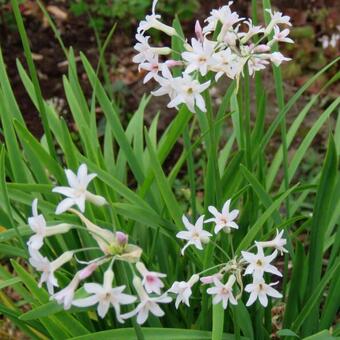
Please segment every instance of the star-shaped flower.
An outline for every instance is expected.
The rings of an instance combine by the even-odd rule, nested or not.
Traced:
[[[66,176],[68,181],[69,187],[56,187],[51,191],[58,193],[68,197],[59,203],[56,209],[56,214],[60,214],[66,211],[74,205],[77,205],[81,212],[85,212],[85,201],[87,200],[96,205],[101,206],[107,204],[107,201],[101,196],[95,195],[89,192],[87,189],[89,183],[98,175],[94,174],[88,174],[86,164],[82,164],[79,168],[77,174],[68,169],[65,170]]]
[[[232,305],[237,305],[237,301],[234,296],[232,291],[232,287],[236,280],[235,276],[231,275],[226,283],[224,285],[219,279],[215,278],[214,277],[214,282],[215,286],[208,289],[207,292],[209,294],[214,295],[213,300],[213,304],[217,304],[222,301],[222,305],[224,309],[226,309],[228,305],[228,300]]]
[[[207,243],[212,235],[210,232],[203,230],[204,216],[204,215],[200,216],[194,225],[190,223],[186,216],[183,215],[182,220],[187,231],[182,231],[177,233],[176,237],[181,239],[188,240],[187,244],[183,247],[181,251],[182,255],[183,255],[186,248],[191,245],[194,245],[197,249],[202,250],[203,248],[202,243]]]
[[[175,304],[176,309],[178,309],[179,304],[182,303],[187,304],[185,305],[190,306],[189,301],[190,296],[192,295],[192,291],[191,289],[194,284],[199,280],[199,275],[195,274],[188,280],[190,281],[183,281],[179,282],[179,281],[174,282],[172,286],[169,290],[169,292],[175,293],[177,295],[176,299]]]
[[[169,303],[172,299],[166,293],[160,296],[154,297],[150,297],[145,291],[142,284],[141,280],[136,276],[133,281],[134,286],[137,292],[140,299],[140,302],[134,310],[123,315],[122,316],[123,319],[127,319],[137,315],[137,323],[141,325],[146,321],[150,313],[158,317],[164,316],[164,311],[159,307],[158,303]]]
[[[257,278],[262,278],[265,271],[279,276],[283,276],[274,265],[269,264],[276,258],[277,254],[277,249],[271,255],[267,256],[264,255],[263,248],[257,244],[258,253],[256,254],[244,251],[241,252],[243,257],[245,261],[249,263],[243,275],[252,274]]]
[[[163,282],[159,279],[166,276],[167,275],[162,273],[151,271],[149,271],[142,262],[136,262],[136,267],[140,274],[143,276],[142,283],[144,285],[146,292],[150,294],[150,293],[154,292],[159,295],[161,294],[161,290],[164,286]]]
[[[282,296],[283,295],[276,290],[271,286],[278,284],[277,283],[266,284],[263,278],[255,278],[253,282],[254,283],[249,284],[245,287],[245,291],[251,294],[246,304],[246,306],[250,306],[257,300],[255,299],[259,299],[260,302],[265,308],[268,304],[268,300],[267,296],[270,296],[276,298],[281,298]]]
[[[230,205],[231,201],[230,199],[225,202],[222,209],[222,212],[220,212],[213,206],[209,206],[208,209],[210,213],[214,215],[214,218],[211,218],[205,221],[205,223],[214,222],[215,224],[214,233],[215,231],[215,235],[223,229],[225,232],[229,233],[231,228],[238,229],[239,227],[234,221],[237,217],[239,213],[239,210],[234,210],[230,211]]]
[[[54,261],[50,262],[47,257],[42,256],[38,250],[30,249],[29,247],[30,255],[29,262],[36,270],[42,272],[42,274],[38,284],[40,288],[45,281],[46,283],[49,294],[53,295],[54,291],[54,287],[58,287],[58,283],[56,278],[54,275],[55,271],[61,267],[61,266],[72,259],[73,255],[73,251],[68,251],[64,253],[56,259]]]
[[[64,223],[48,227],[47,226],[46,221],[43,215],[38,213],[37,204],[38,206],[38,200],[34,199],[32,203],[32,216],[28,218],[28,223],[30,227],[34,233],[30,238],[27,243],[28,247],[32,249],[39,250],[43,245],[44,238],[50,236],[67,232],[73,227],[69,224]]]
[[[120,305],[131,304],[136,300],[136,297],[134,296],[123,293],[123,292],[126,287],[125,285],[113,288],[112,287],[113,273],[111,269],[108,269],[104,274],[104,280],[102,285],[95,283],[85,283],[84,287],[86,292],[93,295],[86,298],[74,300],[72,304],[79,307],[85,307],[93,305],[98,304],[97,308],[97,312],[100,317],[104,318],[108,311],[111,305],[114,307],[116,314],[117,320],[122,323],[125,321],[121,318],[120,309]]]
[[[287,241],[286,239],[282,237],[284,232],[284,230],[281,230],[280,233],[277,229],[276,231],[276,235],[274,239],[270,241],[260,242],[256,242],[256,246],[257,245],[263,248],[267,248],[268,247],[278,249],[276,250],[280,251],[281,255],[288,252],[288,250],[283,247],[286,245]]]

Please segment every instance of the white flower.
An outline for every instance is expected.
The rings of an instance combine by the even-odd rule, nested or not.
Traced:
[[[173,77],[166,63],[165,63],[162,68],[162,76],[156,75],[155,80],[159,83],[160,87],[160,88],[150,93],[154,96],[158,96],[169,95],[170,99],[174,99],[176,95],[177,91],[176,91],[178,79],[182,79],[180,77],[174,78]]]
[[[53,295],[54,291],[54,287],[58,287],[58,283],[56,278],[53,273],[64,264],[69,261],[70,261],[73,256],[73,251],[68,251],[64,253],[55,260],[50,262],[47,257],[43,257],[38,250],[36,250],[29,248],[30,254],[29,262],[36,270],[42,272],[42,274],[38,284],[40,288],[45,281],[46,283],[49,294]]]
[[[146,62],[141,63],[139,66],[139,70],[145,70],[149,72],[145,75],[143,82],[144,84],[148,82],[150,80],[154,78],[155,79],[162,67],[162,64],[158,62],[158,57],[157,55],[153,57],[146,60]]]
[[[161,16],[155,13],[155,8],[158,1],[159,0],[154,0],[152,6],[152,14],[145,17],[145,20],[141,21],[137,29],[138,34],[142,33],[142,34],[146,31],[152,28],[154,28],[163,32],[170,36],[178,35],[176,31],[173,27],[166,25],[158,20],[162,17]]]
[[[266,11],[270,14],[271,18],[271,20],[267,27],[266,28],[265,33],[266,35],[270,33],[274,27],[275,26],[280,24],[284,24],[289,26],[293,26],[292,25],[290,22],[290,17],[288,16],[283,16],[282,12],[280,12],[274,11],[273,13],[271,9],[266,9]]]
[[[245,288],[246,293],[247,292],[251,294],[245,306],[249,306],[253,304],[256,300],[258,298],[260,302],[265,308],[268,304],[268,300],[267,295],[276,298],[280,298],[283,296],[278,291],[271,287],[276,284],[278,283],[276,282],[277,283],[266,284],[263,278],[259,278],[255,279],[254,277],[254,280],[252,284],[248,284]]]
[[[75,275],[75,276],[67,286],[52,296],[51,299],[52,299],[56,300],[58,304],[63,304],[64,309],[66,310],[70,309],[70,308],[72,304],[75,291],[78,287],[80,281],[79,276]]]
[[[288,38],[288,36],[290,32],[291,31],[287,28],[281,31],[280,30],[279,26],[275,25],[277,26],[274,26],[274,34],[273,38],[274,40],[279,42],[294,43],[294,41],[290,38]]]
[[[138,42],[135,44],[134,49],[139,52],[138,54],[133,57],[133,62],[136,63],[142,63],[146,60],[152,59],[153,58],[158,55],[166,55],[170,54],[172,50],[170,48],[166,47],[151,47],[148,42],[150,38],[150,36],[145,36],[142,34],[138,34],[138,32],[135,36]]]
[[[98,262],[93,262],[88,265],[84,268],[76,273],[76,274],[69,284],[64,288],[50,298],[56,300],[58,304],[62,304],[64,305],[64,309],[67,310],[71,307],[76,288],[77,289],[80,282],[90,276],[98,266]]]
[[[243,44],[247,42],[249,40],[255,35],[261,33],[262,33],[265,31],[263,27],[259,25],[260,26],[254,26],[251,19],[248,19],[248,20],[244,22],[248,27],[248,32],[246,33],[240,33],[239,36],[242,37],[241,42]]]
[[[230,1],[228,4],[218,9],[213,9],[210,14],[212,14],[205,20],[208,24],[203,29],[203,33],[209,33],[215,30],[219,21],[222,25],[222,28],[219,37],[223,37],[224,34],[230,29],[231,29],[234,24],[243,20],[243,18],[240,18],[238,14],[236,12],[232,12],[230,8],[233,2]]]
[[[244,275],[251,274],[255,277],[260,278],[263,276],[264,272],[268,272],[279,276],[283,276],[274,265],[269,264],[276,258],[277,254],[277,249],[271,255],[267,256],[264,255],[263,248],[258,245],[257,246],[258,253],[256,254],[244,251],[241,252],[243,257],[245,261],[249,263],[245,271]]]
[[[273,52],[271,55],[270,59],[271,61],[275,66],[279,66],[283,61],[289,61],[292,59],[290,58],[284,57],[282,53],[278,52]]]
[[[232,79],[236,79],[234,78],[241,73],[244,65],[244,63],[241,58],[232,52],[230,48],[217,52],[213,55],[212,60],[212,64],[211,69],[216,73],[215,78],[216,82],[223,74]]]
[[[199,275],[195,274],[186,282],[186,281],[177,282],[179,281],[174,282],[172,286],[168,291],[177,294],[175,305],[176,309],[178,309],[179,304],[182,303],[187,304],[185,305],[190,306],[189,301],[190,296],[192,295],[192,291],[191,288],[199,279]]]
[[[232,287],[236,280],[235,276],[231,275],[228,279],[228,280],[225,284],[221,283],[221,281],[216,278],[215,277],[214,282],[215,286],[208,289],[207,292],[209,294],[214,295],[213,302],[213,304],[217,304],[222,301],[223,308],[226,309],[228,305],[228,300],[232,305],[237,305],[237,301],[234,296],[232,291]]]
[[[209,39],[204,38],[203,43],[194,38],[192,38],[191,43],[191,47],[189,44],[187,47],[188,51],[182,52],[182,58],[188,62],[185,72],[189,74],[194,71],[198,70],[202,76],[205,76],[207,73],[211,64],[211,59],[214,52],[214,49],[216,45],[216,42],[208,40]]]
[[[205,221],[205,223],[214,222],[215,224],[214,233],[215,231],[215,235],[223,229],[225,232],[229,233],[230,232],[230,228],[238,229],[239,227],[234,221],[237,217],[239,213],[239,210],[234,209],[236,210],[229,211],[231,200],[227,200],[223,206],[221,214],[214,206],[209,206],[208,209],[211,214],[214,215],[214,218],[211,218]]]
[[[55,187],[52,191],[63,195],[68,197],[58,204],[55,214],[60,214],[66,211],[74,205],[78,206],[81,212],[85,212],[85,201],[88,200],[96,205],[101,206],[108,202],[103,197],[90,193],[87,189],[89,183],[98,175],[94,174],[87,174],[87,168],[86,164],[82,164],[78,170],[77,175],[68,169],[65,170],[66,176],[68,181],[69,187]]]
[[[149,42],[150,36],[146,36],[137,33],[135,36],[138,42],[135,44],[134,49],[139,52],[138,54],[133,57],[133,62],[136,63],[142,63],[146,60],[155,56],[149,44]]]
[[[209,242],[209,237],[213,236],[210,232],[203,230],[204,216],[204,215],[200,216],[194,225],[189,222],[186,216],[182,215],[182,220],[187,231],[182,231],[177,233],[176,237],[181,239],[188,240],[187,244],[183,247],[181,251],[182,255],[184,255],[184,252],[187,247],[191,245],[194,245],[197,249],[202,250],[203,248],[202,243],[206,243]]]
[[[144,289],[141,281],[138,277],[134,277],[133,282],[135,288],[137,292],[140,299],[140,302],[134,310],[125,314],[120,316],[124,319],[127,319],[137,314],[137,323],[142,324],[146,321],[148,317],[150,312],[155,316],[160,317],[164,315],[164,311],[159,307],[158,303],[169,303],[172,299],[166,293],[160,296],[155,297],[151,297],[146,293]]]
[[[86,293],[93,294],[88,297],[81,299],[74,300],[72,304],[79,307],[87,307],[98,303],[97,310],[98,315],[102,318],[104,318],[108,311],[111,305],[114,307],[116,314],[117,320],[122,323],[125,321],[121,318],[120,309],[120,305],[124,305],[133,303],[137,297],[130,295],[122,293],[126,286],[125,285],[113,288],[112,287],[113,273],[111,269],[108,269],[104,274],[103,285],[95,283],[85,283],[84,286]]]
[[[340,34],[335,33],[331,35],[331,38],[329,43],[331,47],[336,48],[337,44],[340,39]]]
[[[197,80],[193,79],[187,74],[183,74],[183,77],[179,77],[174,79],[177,85],[176,92],[173,98],[168,105],[169,108],[177,107],[178,105],[182,103],[186,104],[188,108],[191,112],[195,113],[195,104],[202,112],[206,112],[206,107],[205,102],[201,94],[203,92],[210,86],[210,81],[200,84]]]
[[[150,294],[150,293],[154,292],[159,295],[161,294],[161,290],[164,286],[163,282],[159,279],[162,277],[166,277],[166,274],[161,273],[157,272],[149,271],[142,262],[136,262],[136,267],[140,274],[143,276],[142,283],[144,285],[146,292]]]
[[[273,248],[278,249],[276,250],[280,251],[281,255],[288,252],[288,250],[284,248],[287,242],[285,238],[282,238],[284,231],[282,229],[280,233],[277,229],[276,231],[276,235],[274,239],[270,241],[260,242],[255,242],[257,246],[264,248],[270,247]]]
[[[43,241],[45,237],[67,232],[73,227],[68,224],[60,224],[53,226],[47,227],[46,221],[43,215],[38,213],[37,207],[38,201],[37,199],[34,199],[32,203],[32,217],[28,217],[28,223],[30,227],[35,234],[31,236],[27,243],[28,247],[34,249],[39,250],[43,245]]]
[[[249,74],[250,76],[254,75],[256,71],[261,71],[259,70],[265,69],[266,65],[270,64],[269,63],[269,61],[263,58],[267,55],[263,54],[262,55],[252,54],[248,61],[248,66]]]
[[[328,48],[330,44],[330,40],[328,36],[327,35],[323,35],[319,40],[322,44],[322,48],[324,49]]]

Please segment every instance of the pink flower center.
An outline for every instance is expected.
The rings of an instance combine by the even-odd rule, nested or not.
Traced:
[[[146,281],[149,283],[154,283],[156,281],[156,277],[152,275],[147,275],[146,277]]]

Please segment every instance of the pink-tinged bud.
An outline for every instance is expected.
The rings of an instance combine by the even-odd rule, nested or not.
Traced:
[[[201,276],[200,280],[202,283],[203,284],[212,284],[214,281],[214,279],[218,279],[218,280],[222,279],[223,275],[219,273],[216,273],[216,274],[208,276],[202,277]]]
[[[86,279],[87,278],[92,275],[93,272],[97,269],[98,265],[99,264],[95,263],[96,262],[90,264],[83,269],[79,271],[79,279],[82,280]]]
[[[182,61],[172,60],[167,60],[165,63],[168,68],[170,68],[178,66],[182,66],[183,64],[183,62]]]
[[[254,48],[254,52],[258,53],[262,53],[267,52],[271,49],[270,48],[268,45],[262,44]]]
[[[115,237],[116,235],[117,244],[118,242],[119,246],[125,246],[127,244],[128,240],[128,235],[122,232],[118,231],[117,233],[116,231]]]
[[[198,19],[195,24],[195,32],[197,39],[201,42],[203,42],[204,38],[202,28]]]

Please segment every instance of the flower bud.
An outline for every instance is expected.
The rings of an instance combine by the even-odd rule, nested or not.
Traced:
[[[116,235],[116,240],[119,246],[124,247],[128,242],[128,235],[122,232],[118,231],[117,233],[116,231],[115,237]]]
[[[183,65],[183,62],[182,61],[172,60],[167,60],[165,63],[167,67],[172,68],[172,67],[181,66]]]
[[[96,262],[90,264],[81,270],[79,272],[79,276],[78,276],[80,280],[84,280],[90,276],[91,276],[93,272],[97,269],[98,265]]]
[[[270,47],[269,46],[265,44],[261,44],[261,45],[256,46],[253,51],[256,53],[262,53],[270,51]]]
[[[202,28],[198,19],[195,24],[195,33],[198,41],[203,42],[204,38]]]
[[[203,284],[210,284],[214,282],[214,279],[218,279],[218,280],[222,279],[223,275],[219,273],[217,273],[209,276],[201,277],[200,280],[202,283]]]
[[[193,274],[189,280],[188,281],[188,285],[189,283],[190,287],[194,285],[199,279],[199,275],[198,274],[194,274],[194,276]]]
[[[91,192],[86,191],[85,197],[86,195],[86,200],[87,200],[92,203],[98,206],[102,206],[108,204],[108,203],[104,197],[90,193]]]

